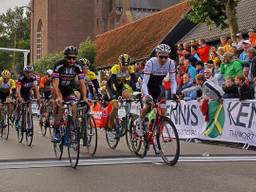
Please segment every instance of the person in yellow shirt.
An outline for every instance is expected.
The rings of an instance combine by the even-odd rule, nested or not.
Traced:
[[[108,92],[107,96],[109,100],[116,99],[120,96],[122,96],[123,92],[125,92],[128,90],[132,90],[130,89],[131,88],[127,89],[128,86],[132,88],[133,90],[135,89],[137,80],[136,79],[135,70],[134,66],[130,65],[131,59],[129,55],[127,54],[123,54],[119,56],[119,63],[115,65],[112,67],[110,72],[111,74],[109,81],[107,83],[107,88]]]
[[[88,99],[90,99],[92,100],[101,98],[101,93],[100,86],[98,81],[97,76],[94,72],[89,69],[90,64],[91,65],[89,60],[85,58],[83,58],[79,60],[81,63],[83,67],[83,70],[85,74],[85,81],[87,82],[88,88]]]
[[[228,40],[228,38],[224,36],[221,36],[220,39],[221,46],[224,48],[224,53],[229,52],[231,51],[232,47]]]
[[[10,74],[9,70],[3,70],[0,79],[0,114],[2,111],[2,107],[4,102],[6,102],[8,97],[11,95],[12,95],[14,89],[15,91],[16,87],[16,82],[12,79],[11,78],[11,72]],[[8,108],[9,113],[12,113],[13,109],[13,105],[10,104],[12,103],[9,103]]]

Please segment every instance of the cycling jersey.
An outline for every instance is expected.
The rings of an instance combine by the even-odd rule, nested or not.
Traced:
[[[74,90],[76,86],[75,83],[75,79],[77,75],[79,80],[84,79],[84,74],[82,70],[82,67],[77,63],[72,66],[68,66],[67,61],[65,60],[59,60],[55,65],[54,69],[53,78],[56,78],[60,80],[59,87],[60,90],[63,96],[66,97],[70,95],[74,94]]]
[[[16,88],[16,82],[12,79],[11,79],[6,83],[4,83],[2,77],[0,79],[0,98],[1,102],[5,102],[7,97],[11,94],[10,93],[11,90]]]
[[[128,85],[134,90],[136,90],[136,86],[137,78],[136,78],[134,66],[128,66],[128,68],[126,71],[122,71],[121,68],[121,66],[117,64],[118,65],[114,65],[111,69],[111,76],[107,84],[109,95],[114,98],[118,98],[117,97],[122,95],[122,92],[127,88],[123,85],[126,84],[123,82],[127,81],[129,82]]]
[[[30,78],[25,77],[27,76],[21,75],[18,80],[17,85],[17,87],[20,87],[21,91],[20,89],[21,97],[26,101],[28,101],[30,98],[30,94],[31,94],[30,90],[36,86],[37,86],[37,78],[34,76],[33,76]]]
[[[173,60],[169,59],[167,61],[164,65],[160,65],[158,59],[159,58],[153,57],[147,62],[145,67],[144,70],[144,75],[143,79],[142,88],[143,95],[151,95],[155,100],[162,96],[162,88],[163,80],[169,73],[169,78],[172,82],[172,94],[176,94],[177,85],[176,80],[176,70],[175,63]]]
[[[52,79],[47,76],[45,76],[41,78],[40,81],[39,87],[42,92],[43,92],[44,96],[44,97],[46,100],[50,99],[51,94],[52,96],[53,87],[52,83]]]
[[[89,95],[88,96],[89,99],[95,99],[94,96],[95,96],[94,93],[94,89],[92,88],[95,88],[96,93],[99,98],[100,90],[100,86],[96,75],[93,71],[87,70],[86,75],[85,73],[85,78],[88,84]]]
[[[12,89],[15,89],[16,87],[16,82],[12,79],[11,79],[6,83],[4,83],[2,77],[0,77],[0,93],[10,93],[11,88]]]

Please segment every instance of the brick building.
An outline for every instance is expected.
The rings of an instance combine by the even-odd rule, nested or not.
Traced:
[[[32,23],[31,48],[32,52],[31,57],[32,63],[44,56],[50,53],[55,53],[64,49],[64,47],[70,44],[77,46],[88,37],[95,38],[97,35],[146,16],[180,1],[181,0],[139,0],[141,1],[133,0],[32,0]]]

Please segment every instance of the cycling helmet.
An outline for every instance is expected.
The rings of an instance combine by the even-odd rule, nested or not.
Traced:
[[[48,69],[46,72],[47,75],[52,75],[53,74],[53,70],[52,69]]]
[[[130,56],[127,54],[123,54],[119,56],[119,62],[120,64],[129,65],[131,60]]]
[[[33,66],[29,65],[28,65],[24,67],[23,70],[25,72],[33,72],[34,70]]]
[[[161,44],[157,46],[155,50],[157,54],[158,53],[168,53],[168,55],[171,51],[171,49],[169,45],[163,44]]]
[[[11,74],[9,70],[3,70],[1,75],[2,75],[3,78],[10,78],[11,76]]]
[[[83,64],[83,67],[85,65],[90,66],[90,61],[89,60],[85,58],[81,58],[79,61]]]
[[[72,55],[77,55],[78,53],[78,49],[74,46],[69,46],[64,49],[64,54],[65,56]]]

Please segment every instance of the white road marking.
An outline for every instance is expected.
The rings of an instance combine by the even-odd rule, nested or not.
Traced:
[[[133,164],[142,164],[149,163],[158,164],[156,165],[162,164],[162,159],[158,157],[148,157],[141,159],[142,158],[130,157],[126,157],[124,158],[107,158],[87,159],[83,159],[79,160],[79,166],[87,166],[106,165],[110,165]],[[54,160],[35,160],[31,161],[4,161],[0,162],[0,170],[3,169],[16,169],[37,168],[63,167],[69,166],[69,161],[67,160],[60,160],[62,161]],[[208,157],[194,156],[183,156],[179,158],[179,163],[203,163],[210,162],[208,163],[221,162],[255,162],[256,160],[256,156],[217,156],[213,157],[213,156]]]

